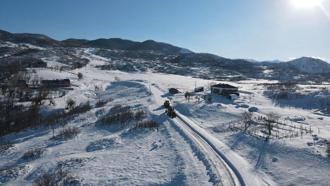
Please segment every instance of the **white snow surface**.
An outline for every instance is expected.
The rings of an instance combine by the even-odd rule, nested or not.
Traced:
[[[0,154],[0,184],[9,185],[32,185],[34,180],[44,173],[52,170],[59,164],[65,162],[65,168],[71,172],[82,184],[91,185],[212,185],[217,184],[214,171],[207,157],[209,153],[202,150],[180,127],[176,121],[167,117],[161,105],[165,99],[170,99],[179,113],[198,133],[206,138],[230,163],[240,173],[246,185],[329,185],[330,160],[325,157],[325,147],[321,145],[308,146],[307,142],[313,142],[313,136],[308,136],[266,142],[244,134],[225,130],[226,123],[239,121],[242,113],[247,111],[247,107],[257,107],[260,115],[272,112],[280,113],[283,119],[289,117],[291,122],[302,122],[311,127],[319,139],[330,139],[330,117],[310,110],[276,105],[262,94],[262,87],[257,84],[266,81],[221,82],[231,84],[239,87],[241,91],[240,97],[234,100],[227,100],[219,96],[215,98],[215,102],[208,104],[194,100],[187,102],[183,95],[185,91],[192,91],[195,86],[203,86],[207,88],[209,84],[217,81],[199,79],[183,76],[153,73],[127,73],[119,71],[108,71],[97,69],[96,66],[107,63],[107,59],[88,54],[90,61],[88,65],[80,69],[59,72],[48,69],[35,69],[38,77],[42,79],[60,79],[69,78],[73,84],[72,89],[63,97],[55,98],[56,106],[48,106],[44,109],[64,109],[67,98],[73,98],[78,104],[89,101],[93,106],[99,99],[113,98],[114,100],[99,108],[94,108],[69,120],[67,126],[79,127],[81,131],[78,136],[73,139],[65,141],[51,140],[52,130],[48,128],[29,129],[19,133],[7,135],[1,139],[14,143],[13,147]],[[107,111],[117,104],[128,105],[134,108],[143,108],[149,113],[151,118],[160,123],[159,129],[155,130],[108,127],[100,127],[96,123]],[[43,147],[45,151],[40,158],[32,161],[21,161],[22,156],[29,148]],[[167,94],[167,90],[172,87],[178,88],[182,93],[174,96]],[[78,81],[77,72],[83,73],[83,79]],[[61,129],[59,125],[54,134]]]

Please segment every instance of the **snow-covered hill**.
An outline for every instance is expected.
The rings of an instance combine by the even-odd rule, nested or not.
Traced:
[[[330,77],[329,65],[325,62],[321,60],[312,58],[301,58],[287,62],[280,63],[266,62],[257,63],[253,60],[237,59],[231,59],[210,54],[200,53],[196,53],[189,50],[166,43],[149,40],[140,42],[117,38],[89,40],[83,39],[69,39],[62,41],[58,41],[43,35],[35,34],[15,34],[4,31],[0,31],[0,63],[7,64],[1,61],[10,61],[14,63],[21,61],[27,61],[26,58],[37,60],[45,60],[49,61],[56,58],[58,63],[64,63],[69,68],[75,68],[80,67],[86,64],[86,60],[78,54],[83,50],[89,47],[95,54],[109,59],[108,64],[99,67],[105,69],[118,70],[130,72],[152,71],[154,72],[184,75],[208,79],[225,80],[260,79],[269,79],[285,81],[298,81],[302,82],[313,81],[329,81]],[[33,50],[19,47],[24,43],[33,47]],[[71,58],[73,59],[70,63]]]
[[[330,73],[330,64],[320,59],[308,57],[303,57],[287,62],[287,63],[291,65],[300,71],[303,72],[315,74],[326,73]]]

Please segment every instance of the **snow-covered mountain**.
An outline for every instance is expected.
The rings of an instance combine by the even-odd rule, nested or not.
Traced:
[[[86,64],[86,60],[79,54],[82,49],[90,48],[94,54],[110,59],[108,64],[104,64],[99,68],[126,71],[150,71],[182,75],[187,75],[206,79],[229,80],[235,80],[253,78],[257,78],[281,80],[299,80],[303,81],[310,80],[326,80],[330,79],[330,69],[329,64],[319,59],[305,57],[286,62],[271,61],[259,62],[249,59],[231,59],[211,54],[203,53],[196,53],[184,48],[161,42],[150,40],[140,42],[117,38],[88,40],[84,39],[75,39],[73,38],[61,41],[58,41],[47,36],[36,34],[16,34],[0,30],[0,63],[5,64],[9,61],[13,62],[24,61],[28,63],[29,59],[40,60],[53,60],[56,58],[58,63],[63,63],[69,67],[75,68]],[[30,46],[26,47],[28,43]]]
[[[56,46],[67,47],[88,47],[108,49],[115,50],[142,51],[150,51],[163,53],[167,54],[190,53],[190,50],[179,47],[174,46],[166,43],[158,42],[151,40],[147,40],[143,42],[138,42],[119,38],[115,38],[105,39],[103,38],[94,40],[78,39],[73,38],[61,41],[58,41],[47,36],[39,34],[32,34],[24,33],[20,34],[12,33],[6,31],[0,30],[0,41],[6,41],[16,43],[28,43],[34,45],[46,47],[52,47]]]
[[[0,30],[0,41],[6,41],[16,43],[28,43],[33,45],[42,46],[60,46],[61,44],[60,42],[53,39],[47,36],[39,34],[22,33],[14,34],[6,31]]]
[[[309,57],[300,57],[302,58],[295,59],[288,62],[287,63],[302,72],[304,72],[313,74],[324,73],[330,73],[330,64],[320,59]]]

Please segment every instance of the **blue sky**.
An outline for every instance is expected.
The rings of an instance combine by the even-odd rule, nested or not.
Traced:
[[[326,12],[330,13],[330,0],[323,0],[323,11],[319,7],[301,9],[293,6],[290,0],[115,0],[0,0],[0,29],[12,32],[20,32],[43,33],[56,39],[77,38],[85,38],[89,39],[119,37],[139,41],[150,39],[166,42],[193,50],[197,52],[208,52],[231,58],[245,58],[261,60],[284,59],[305,56],[315,56],[325,58],[330,62],[330,17],[326,17]]]

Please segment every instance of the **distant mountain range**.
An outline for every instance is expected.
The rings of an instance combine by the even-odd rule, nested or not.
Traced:
[[[39,34],[32,34],[24,33],[20,34],[12,33],[6,31],[0,30],[0,41],[6,41],[16,43],[27,43],[43,47],[88,47],[108,49],[117,50],[144,51],[152,51],[164,53],[169,54],[174,54],[184,52],[191,52],[191,51],[165,43],[153,41],[154,40],[148,40],[143,42],[139,42],[117,38],[103,39],[90,40],[82,39],[67,39],[62,41],[58,41],[47,36]]]
[[[0,30],[0,42],[4,43],[7,42],[18,44],[24,43],[46,48],[48,52],[35,50],[16,49],[0,46],[0,55],[2,54],[2,61],[9,59],[14,60],[18,57],[27,56],[40,59],[49,58],[56,56],[60,63],[62,58],[70,60],[73,55],[79,59],[74,53],[75,49],[94,48],[94,53],[103,57],[110,58],[112,62],[107,68],[128,71],[145,71],[147,68],[157,72],[172,73],[206,78],[225,79],[229,77],[235,79],[258,78],[285,80],[304,80],[318,79],[327,80],[330,76],[330,64],[320,59],[308,57],[304,57],[285,62],[277,61],[270,61],[258,62],[253,60],[241,59],[230,59],[211,54],[203,53],[196,53],[186,49],[162,42],[158,42],[151,40],[140,42],[116,38],[91,40],[81,39],[68,39],[61,41],[56,40],[44,35],[23,33],[18,34]],[[66,63],[71,63],[67,60]]]

